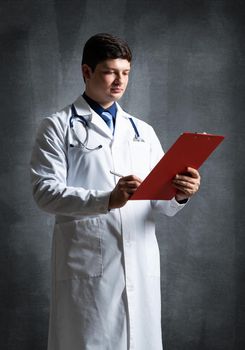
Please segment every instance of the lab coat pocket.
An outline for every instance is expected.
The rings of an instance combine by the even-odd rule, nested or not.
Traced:
[[[135,141],[129,141],[129,145],[131,161],[131,165],[132,173],[137,176],[141,178],[143,180],[148,174],[150,170],[150,146],[149,144],[145,142]]]
[[[145,249],[146,263],[146,267],[147,275],[153,277],[160,277],[160,257],[159,248],[157,240],[155,233],[154,223],[146,221],[145,224]]]
[[[101,221],[99,217],[94,217],[58,224],[56,224],[55,231],[55,247],[56,275],[57,280],[75,279],[92,277],[101,277],[103,273],[102,254],[102,249],[101,245],[102,235]]]

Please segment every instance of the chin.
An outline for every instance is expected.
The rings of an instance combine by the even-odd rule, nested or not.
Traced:
[[[123,95],[123,93],[111,93],[110,97],[112,99],[110,100],[116,101],[120,99]]]

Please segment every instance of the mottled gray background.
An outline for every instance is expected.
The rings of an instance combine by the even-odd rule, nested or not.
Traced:
[[[244,15],[245,3],[241,1],[195,0],[130,0],[111,1],[47,0],[0,0],[0,74],[1,90],[0,94],[1,116],[0,132],[1,148],[0,181],[1,185],[0,198],[1,237],[0,250],[0,350],[45,350],[47,342],[50,274],[50,252],[53,218],[39,211],[32,200],[29,179],[28,163],[36,129],[42,117],[56,111],[72,101],[81,93],[83,86],[80,71],[80,61],[83,45],[87,38],[97,32],[108,31],[124,37],[132,47],[135,59],[128,91],[122,101],[123,107],[150,123],[154,126],[165,149],[169,147],[182,131],[204,131],[226,135],[226,140],[201,169],[203,180],[200,191],[186,208],[174,218],[157,218],[157,232],[161,250],[162,266],[162,314],[165,350],[245,350],[245,290],[244,267],[245,258],[244,211],[244,145],[245,127],[244,112],[245,108],[244,87],[245,82]]]

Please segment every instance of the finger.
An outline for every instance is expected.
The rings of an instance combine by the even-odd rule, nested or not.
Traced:
[[[195,184],[200,181],[199,180],[199,179],[194,178],[189,176],[183,175],[176,175],[174,179],[173,180],[174,182],[175,180],[177,184],[178,183],[187,182],[191,184]]]
[[[140,185],[140,183],[138,182],[126,182],[122,184],[121,187],[122,190],[126,190],[127,191],[129,189],[137,189]]]
[[[137,189],[138,188],[129,188],[131,189],[127,189],[126,193],[129,195],[131,195],[135,193]]]
[[[138,188],[140,184],[139,182],[128,182],[124,185],[128,188]]]
[[[180,184],[184,182],[187,183],[194,185],[200,185],[200,177],[196,178],[184,175],[181,175],[177,174],[173,180],[174,182],[179,183],[180,183]]]
[[[176,185],[174,187],[179,191],[189,197],[196,193],[197,191],[198,190],[190,189]]]
[[[119,186],[119,192],[124,196],[126,195],[127,197],[127,194],[131,194],[135,192],[139,186],[139,185],[132,184],[128,185],[124,184],[124,185]]]
[[[142,182],[142,180],[136,176],[126,176],[128,177],[124,177],[119,180],[118,183],[125,184],[141,184]]]
[[[141,183],[142,181],[140,178],[135,175],[127,175],[129,176],[122,177],[121,180],[128,181],[137,181]]]
[[[186,190],[190,189],[191,190],[197,188],[198,186],[197,184],[193,184],[189,182],[183,181],[173,181],[174,185],[178,187],[179,188],[184,189],[188,189]]]
[[[187,167],[187,172],[192,176],[190,177],[196,178],[200,178],[200,174],[199,173],[196,169],[191,167]]]
[[[190,188],[195,187],[197,187],[197,189],[200,185],[200,179],[196,179],[188,177],[182,176],[178,176],[173,179],[172,183],[177,185]]]
[[[197,192],[199,188],[199,184],[191,185],[193,184],[187,183],[181,184],[177,183],[173,183],[173,186],[178,189],[186,193],[193,194]]]

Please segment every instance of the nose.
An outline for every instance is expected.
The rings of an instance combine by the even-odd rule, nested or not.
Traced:
[[[121,85],[123,81],[123,75],[120,73],[119,72],[116,76],[115,80],[114,81],[115,84],[117,85]]]

